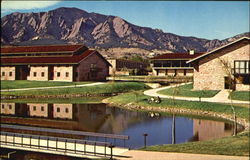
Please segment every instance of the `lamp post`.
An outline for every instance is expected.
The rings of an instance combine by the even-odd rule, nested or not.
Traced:
[[[146,148],[146,147],[147,143],[146,145],[147,139],[146,139],[148,135],[149,134],[145,133],[143,134],[144,138],[144,148]]]

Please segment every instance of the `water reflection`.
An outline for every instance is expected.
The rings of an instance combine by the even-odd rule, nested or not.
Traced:
[[[26,103],[28,104],[20,103],[1,103],[1,123],[4,123],[20,125],[26,125],[40,127],[45,127],[63,129],[92,132],[118,134],[129,135],[130,139],[126,144],[131,148],[136,148],[145,146],[144,145],[143,133],[148,133],[147,141],[147,145],[167,144],[176,143],[182,143],[188,141],[199,141],[208,140],[225,136],[232,135],[233,131],[232,125],[227,123],[209,120],[193,119],[185,117],[175,116],[164,116],[160,114],[156,114],[150,113],[126,110],[114,107],[108,107],[104,104],[64,104]]]

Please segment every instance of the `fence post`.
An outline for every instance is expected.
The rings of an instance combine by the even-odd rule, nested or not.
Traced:
[[[75,148],[75,154],[76,152],[76,141],[75,139],[74,150]]]
[[[58,149],[58,138],[56,138],[56,152]]]
[[[67,150],[67,138],[65,141],[65,153]]]
[[[113,149],[115,146],[114,145],[110,145],[109,147],[111,150],[110,154],[111,154],[110,160],[113,160]]]
[[[84,143],[84,154],[86,154],[86,140]]]
[[[13,135],[13,147],[15,144],[15,132]]]
[[[21,137],[21,143],[22,145],[20,146],[23,146],[23,134]]]
[[[30,149],[31,147],[31,134],[30,136]]]
[[[40,150],[40,135],[38,138],[38,147]]]
[[[94,155],[96,155],[96,141],[94,144]]]

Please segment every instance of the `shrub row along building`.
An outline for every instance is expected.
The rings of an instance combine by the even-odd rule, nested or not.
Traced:
[[[51,81],[104,81],[109,73],[109,67],[110,65],[108,61],[100,55],[97,51],[89,49],[83,45],[55,45],[51,46],[25,46],[19,47],[15,46],[7,47],[1,47],[1,80],[28,80]]]

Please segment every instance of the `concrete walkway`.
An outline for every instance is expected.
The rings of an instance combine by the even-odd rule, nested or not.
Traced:
[[[249,160],[249,157],[235,156],[214,155],[198,154],[181,153],[163,152],[159,152],[143,151],[131,150],[122,154],[124,156],[128,156],[128,158],[117,158],[120,160]]]
[[[221,90],[221,91],[214,96],[215,97],[207,98],[203,98],[199,99],[199,97],[187,97],[175,96],[175,99],[178,100],[195,101],[209,102],[222,103],[227,103],[244,104],[250,104],[250,101],[248,101],[232,100],[228,99],[230,92],[229,90]],[[183,84],[179,84],[171,86],[164,87],[153,89],[152,89],[145,91],[144,92],[145,95],[156,97],[159,96],[161,98],[167,98],[172,99],[173,97],[174,96],[165,95],[157,93],[158,92],[162,90],[168,89],[171,88],[178,86],[176,85],[180,86],[188,84],[192,84],[190,83],[181,83]]]
[[[1,92],[14,91],[19,91],[32,90],[36,90],[51,89],[66,88],[73,88],[80,87],[89,86],[93,86],[97,85],[106,84],[102,82],[95,82],[97,83],[84,84],[78,85],[62,86],[45,87],[27,88],[15,89],[10,89],[0,90]]]

